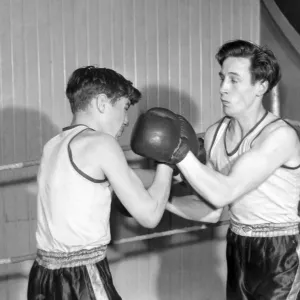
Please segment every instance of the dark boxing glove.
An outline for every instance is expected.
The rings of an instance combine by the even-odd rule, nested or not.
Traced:
[[[189,147],[189,150],[196,156],[198,155],[199,147],[200,147],[198,138],[191,124],[181,115],[177,115],[177,117],[180,123],[180,136],[186,139]]]
[[[206,164],[206,152],[204,146],[204,142],[203,138],[199,137],[198,138],[198,151],[196,153],[193,151],[194,154],[197,158],[202,164]],[[179,172],[181,177],[183,181],[183,185],[185,185],[190,186],[190,185],[185,178],[183,174]]]
[[[206,151],[204,147],[204,142],[203,138],[199,137],[198,139],[199,143],[199,149],[197,157],[199,161],[203,164],[206,164]]]
[[[131,140],[131,147],[134,152],[139,155],[156,160],[156,161],[169,164],[176,164],[185,158],[191,147],[189,143],[189,135],[192,135],[189,126],[191,126],[184,118],[175,114],[170,110],[163,108],[152,108],[140,116],[133,129]],[[198,142],[197,137],[195,133],[196,144]]]

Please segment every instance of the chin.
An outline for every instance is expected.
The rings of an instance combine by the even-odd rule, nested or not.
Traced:
[[[224,106],[223,111],[224,115],[230,117],[231,115],[229,110],[225,107]]]
[[[225,116],[230,117],[234,117],[235,114],[233,114],[235,113],[228,108],[226,106],[224,109],[223,107],[223,112]]]

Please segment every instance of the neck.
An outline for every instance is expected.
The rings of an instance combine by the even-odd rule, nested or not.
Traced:
[[[74,114],[72,119],[71,126],[76,125],[84,125],[88,127],[97,131],[102,131],[99,125],[95,122],[93,117],[88,115],[87,113],[76,113],[78,114]]]
[[[261,106],[262,107],[258,110],[253,112],[246,111],[248,112],[237,116],[233,117],[230,125],[230,129],[235,133],[240,132],[242,137],[244,137],[259,121],[263,118],[266,113],[266,109]]]

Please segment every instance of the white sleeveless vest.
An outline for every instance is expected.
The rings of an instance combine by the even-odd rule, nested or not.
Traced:
[[[69,143],[75,136],[88,128],[82,125],[69,127],[49,141],[44,148],[38,175],[38,193],[37,230],[36,234],[37,244],[37,248],[47,251],[56,251],[69,252],[78,251],[84,249],[91,249],[103,245],[107,245],[110,241],[110,228],[109,223],[111,204],[111,190],[107,180],[96,180],[83,173],[75,164],[72,159],[72,154]]]
[[[293,168],[282,166],[275,171],[269,178],[254,190],[241,197],[229,206],[229,213],[232,220],[239,223],[246,224],[277,223],[296,222],[300,221],[298,214],[298,207],[300,192],[300,166]],[[225,144],[225,137],[228,126],[230,122],[230,118],[224,117],[220,122],[215,134],[214,139],[208,157],[216,170],[227,176],[235,160],[241,155],[249,150],[253,141],[268,124],[272,122],[266,115],[243,139],[236,149],[231,153],[227,152]],[[276,119],[275,122],[285,122],[281,119]]]

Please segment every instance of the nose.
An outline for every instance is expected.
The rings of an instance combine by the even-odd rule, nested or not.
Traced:
[[[220,86],[220,93],[222,94],[227,92],[228,90],[228,80],[224,79],[225,80],[221,81]]]

